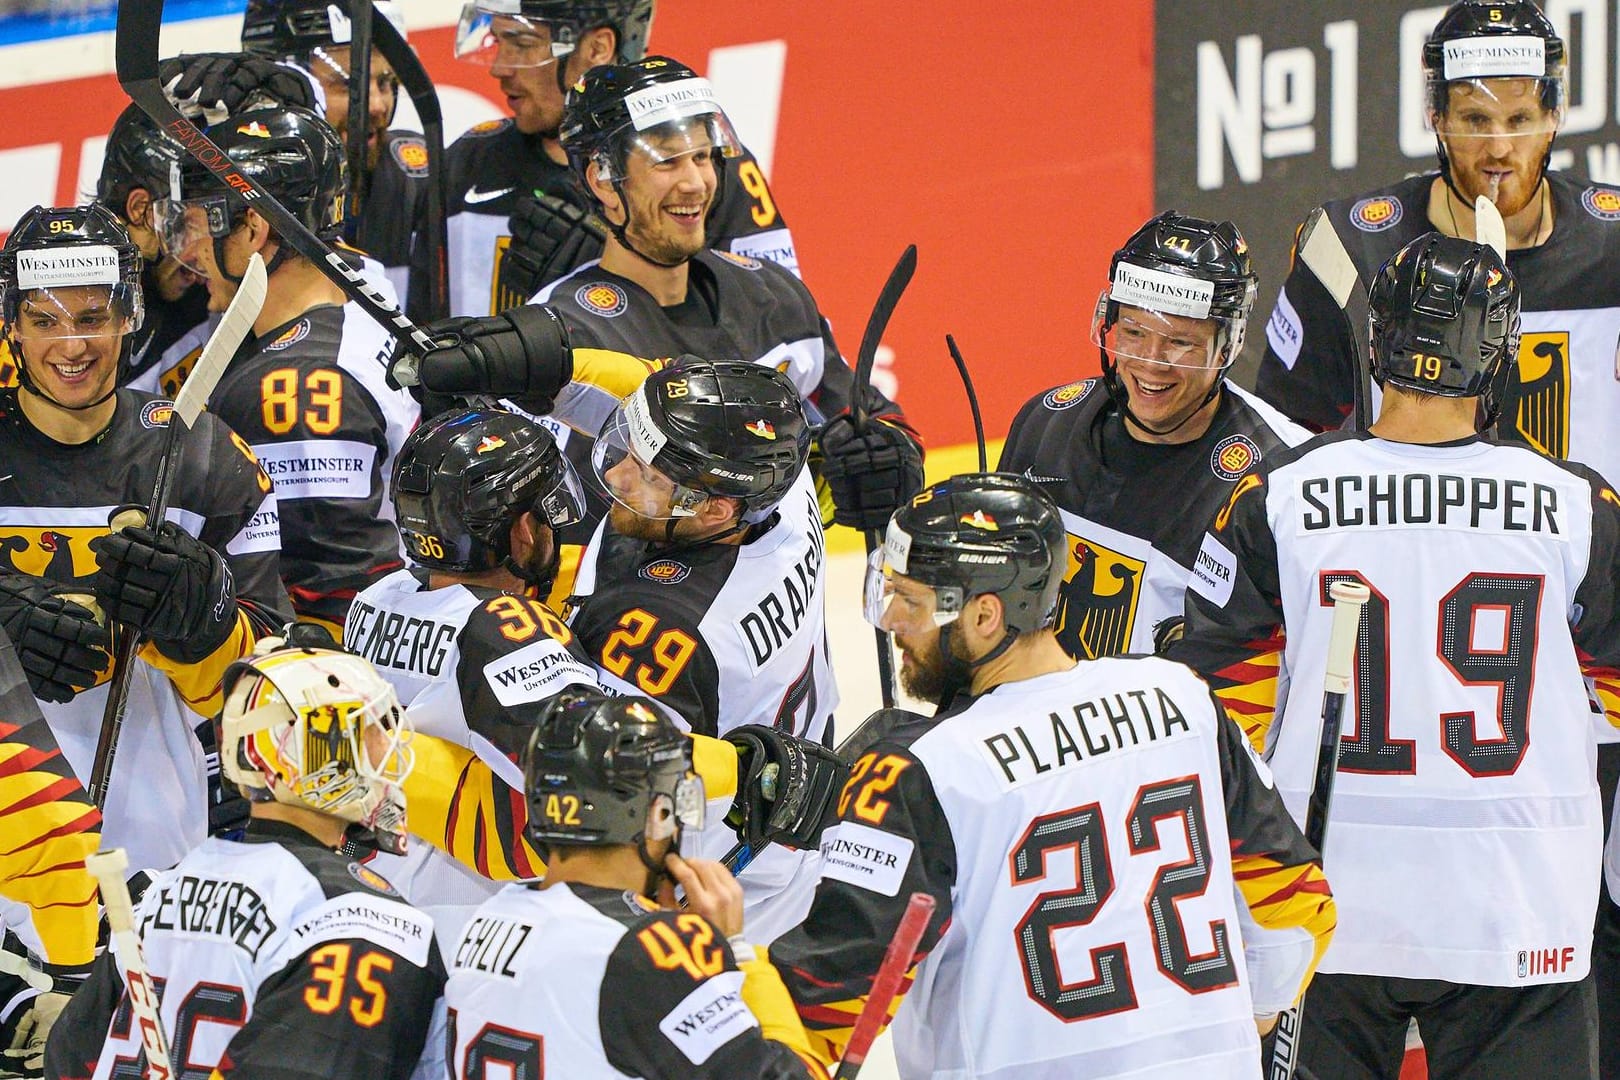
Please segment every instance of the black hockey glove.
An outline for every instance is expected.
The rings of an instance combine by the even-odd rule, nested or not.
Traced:
[[[857,434],[852,415],[844,413],[830,419],[821,430],[819,446],[823,458],[822,475],[830,489],[834,504],[833,522],[864,531],[886,528],[891,514],[907,503],[923,486],[923,451],[913,435],[898,425],[876,417],[869,420],[864,434]]]
[[[425,328],[437,346],[419,359],[418,374],[422,391],[445,396],[481,395],[507,399],[533,415],[550,413],[556,396],[573,378],[573,357],[564,323],[551,308],[539,305],[524,305],[490,317],[454,317],[436,322]],[[404,346],[398,347],[393,364],[404,354]]]
[[[837,799],[848,776],[848,765],[828,748],[764,725],[746,725],[728,732],[723,738],[738,749],[738,792],[725,821],[737,831],[740,840],[755,848],[768,842],[799,850],[818,847],[823,828],[830,822]]]
[[[43,702],[67,703],[81,690],[94,685],[98,677],[111,664],[111,638],[106,628],[99,624],[93,611],[56,593],[64,588],[53,582],[13,572],[0,572],[0,622],[14,647],[33,694]]]
[[[569,201],[540,192],[532,192],[517,199],[509,224],[511,240],[504,257],[499,278],[503,286],[527,297],[533,297],[540,289],[582,265],[601,256],[608,232],[601,222]]]
[[[238,617],[232,574],[220,554],[170,521],[165,521],[155,530],[144,525],[128,526],[90,542],[99,568],[93,579],[95,595],[109,618],[142,631],[166,656],[180,663],[195,663],[210,655],[229,637]]]
[[[287,105],[314,110],[318,108],[314,88],[309,78],[295,68],[262,58],[240,53],[200,53],[171,58],[159,64],[159,77],[168,95],[182,114],[191,119],[202,117],[213,123],[235,113],[262,106]]]

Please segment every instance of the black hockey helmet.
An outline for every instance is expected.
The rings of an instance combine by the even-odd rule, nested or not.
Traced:
[[[300,107],[283,106],[247,111],[207,128],[207,137],[229,156],[238,171],[254,180],[311,231],[324,239],[334,238],[342,222],[345,187],[344,147],[327,121]],[[224,261],[220,247],[247,206],[232,207],[237,197],[211,170],[187,155],[178,172],[178,180],[157,208],[166,252],[181,261],[202,230],[214,241],[216,259],[223,273]],[[268,268],[271,272],[292,250],[283,243]]]
[[[1445,114],[1449,105],[1447,85],[1454,81],[1497,77],[1541,79],[1542,105],[1551,112],[1561,110],[1565,103],[1566,49],[1549,19],[1532,0],[1459,0],[1446,11],[1423,46],[1422,59],[1430,108],[1437,114]]]
[[[548,700],[537,719],[522,758],[528,804],[527,838],[543,849],[555,844],[584,846],[637,844],[647,861],[644,841],[670,838],[679,844],[677,829],[701,830],[705,803],[703,781],[693,773],[692,742],[658,706],[646,698],[608,696],[594,690],[568,688]]]
[[[675,484],[669,519],[690,516],[699,502],[711,496],[731,497],[742,504],[742,522],[763,521],[782,499],[806,465],[811,435],[800,395],[789,377],[773,368],[742,361],[710,361],[685,354],[668,367],[655,373],[623,400],[601,429],[593,453],[593,469],[609,496],[643,517],[654,517],[646,508],[624,503],[605,474],[628,454],[665,475]]]
[[[605,26],[614,30],[617,40],[616,59],[625,63],[644,58],[654,12],[654,0],[475,0],[464,5],[457,28],[455,55],[461,59],[491,67],[502,49],[492,26],[494,17],[507,17],[527,26],[542,25],[547,29],[551,48],[530,58],[513,55],[510,48],[500,62],[507,67],[541,66],[556,61],[560,87],[565,85],[562,76],[566,60],[586,33]]]
[[[1067,537],[1059,510],[1031,480],[1013,473],[967,473],[927,487],[891,517],[883,547],[872,554],[866,586],[866,614],[875,625],[881,625],[885,600],[884,569],[932,588],[937,598],[935,621],[944,626],[955,619],[970,598],[990,593],[1002,598],[1005,625],[1013,636],[1051,626],[1055,620],[1058,594],[1067,560]]]
[[[241,41],[243,51],[270,59],[305,58],[316,50],[336,45],[347,45],[351,42],[350,21],[347,5],[327,0],[248,0],[243,22]],[[400,5],[394,0],[373,0],[375,13],[393,23],[401,35],[405,36],[405,26]]]
[[[1431,232],[1408,243],[1378,270],[1369,291],[1371,373],[1378,382],[1445,397],[1482,397],[1493,420],[1503,384],[1518,354],[1520,295],[1515,279],[1496,252],[1488,246]]]
[[[468,407],[425,420],[406,440],[395,463],[391,486],[396,523],[415,563],[447,572],[481,572],[505,565],[526,579],[532,574],[511,564],[510,527],[519,514],[531,511],[555,531],[582,519],[585,502],[577,475],[547,429],[522,415],[500,409]],[[555,555],[546,580],[530,582],[545,590],[555,575]]]
[[[616,183],[623,181],[626,157],[638,147],[656,162],[689,151],[699,144],[675,140],[674,144],[653,143],[650,139],[691,134],[695,127],[706,135],[705,145],[728,157],[739,152],[739,142],[707,79],[701,78],[687,66],[668,57],[654,56],[623,64],[601,66],[588,71],[569,92],[558,136],[573,168],[583,185],[588,164],[596,163],[600,179]]]
[[[145,189],[154,201],[168,195],[172,168],[184,155],[182,148],[136,105],[130,104],[117,118],[107,138],[102,166],[96,188],[96,199],[122,219],[129,195],[134,189]]]

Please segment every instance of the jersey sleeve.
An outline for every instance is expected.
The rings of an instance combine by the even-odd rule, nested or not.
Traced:
[[[349,603],[359,591],[401,566],[398,530],[383,513],[386,479],[382,473],[388,455],[387,418],[364,384],[335,364],[313,364],[305,357],[288,359],[286,367],[270,370],[259,380],[245,380],[232,386],[235,393],[249,396],[232,401],[231,415],[275,484],[282,542],[279,570],[298,616],[326,624],[338,639]]]
[[[222,707],[221,684],[224,672],[232,662],[250,655],[256,642],[280,628],[291,616],[291,608],[280,578],[281,532],[276,498],[271,482],[248,443],[217,418],[205,413],[200,417],[194,434],[207,439],[206,471],[188,481],[196,486],[198,505],[207,509],[199,538],[220,554],[230,568],[237,595],[237,619],[232,632],[210,656],[189,664],[168,659],[151,641],[142,645],[140,657],[164,672],[192,712],[209,718]]]
[[[605,690],[626,695],[642,695],[655,699],[680,718],[692,732],[713,737],[719,734],[719,674],[714,656],[702,638],[695,622],[673,604],[659,604],[652,595],[630,594],[609,586],[588,598],[579,611],[573,627]]]
[[[1355,392],[1356,343],[1352,340],[1349,321],[1322,281],[1298,258],[1298,235],[1313,222],[1310,216],[1297,232],[1289,272],[1266,325],[1266,347],[1258,369],[1256,388],[1259,395],[1295,421],[1319,431],[1338,428],[1351,410]],[[1322,219],[1316,227],[1334,227],[1324,208],[1311,212]]]
[[[1592,488],[1592,539],[1587,574],[1576,590],[1574,606],[1578,615],[1573,621],[1573,637],[1594,712],[1602,712],[1610,725],[1620,727],[1620,495],[1595,473],[1586,469]]]
[[[1284,642],[1276,547],[1266,517],[1267,480],[1263,472],[1247,474],[1235,486],[1202,542],[1185,597],[1185,634],[1169,648],[1168,657],[1187,664],[1209,681],[1228,712],[1256,748],[1263,749],[1275,714]]]
[[[1263,931],[1301,930],[1311,943],[1303,971],[1256,973],[1262,982],[1293,983],[1292,988],[1283,990],[1280,1001],[1267,1002],[1255,994],[1257,1009],[1286,1007],[1300,996],[1331,940],[1336,924],[1336,907],[1318,855],[1306,840],[1276,790],[1269,769],[1233,722],[1221,714],[1220,699],[1212,697],[1216,706],[1217,738],[1234,881],[1253,921]],[[1281,941],[1275,952],[1285,957],[1293,952]]]
[[[51,974],[80,975],[93,961],[98,929],[97,893],[92,877],[84,870],[84,858],[99,847],[101,818],[58,745],[29,688],[11,643],[0,629],[0,836],[0,896],[20,906],[21,922],[11,927],[31,950],[37,951]]]
[[[799,277],[799,270],[794,241],[774,195],[756,158],[745,147],[737,157],[725,160],[725,173],[718,203],[708,223],[709,246],[738,254],[773,261]]]
[[[631,926],[609,957],[602,981],[599,1017],[601,1040],[610,1065],[626,1075],[653,1078],[802,1078],[827,1076],[810,1051],[779,978],[767,960],[754,958],[741,970],[719,930],[696,912],[661,911]]]
[[[917,967],[936,945],[952,917],[952,892],[957,870],[955,849],[948,823],[923,765],[906,749],[894,742],[880,742],[856,761],[839,800],[837,822],[825,832],[822,843],[822,877],[806,921],[777,939],[770,949],[821,1061],[838,1061],[872,987],[890,940],[894,937],[912,892],[923,892],[935,898],[936,910],[919,944],[918,953],[884,1022],[893,1018]]]
[[[221,1076],[274,1080],[305,1080],[318,1076],[368,1077],[407,1080],[419,1060],[446,975],[433,935],[431,919],[402,903],[360,894],[331,898],[294,930],[297,939],[311,944],[261,983],[248,1021],[229,1042],[218,1068]],[[334,925],[380,927],[346,936],[323,928]]]
[[[456,678],[470,732],[515,763],[524,749],[540,709],[559,692],[571,686],[597,687],[595,672],[571,630],[562,619],[540,601],[515,595],[492,597],[470,612],[459,639],[460,656]]]

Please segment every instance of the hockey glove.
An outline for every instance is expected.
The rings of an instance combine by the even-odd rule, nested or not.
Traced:
[[[879,418],[870,418],[864,433],[857,433],[852,415],[844,413],[830,419],[821,430],[819,445],[823,459],[822,476],[830,488],[834,505],[833,523],[864,531],[885,529],[893,512],[906,504],[923,486],[923,452],[914,435],[897,424]]]
[[[737,831],[740,840],[756,848],[765,843],[777,843],[793,849],[816,848],[849,772],[848,765],[828,748],[764,725],[746,725],[728,732],[723,738],[738,749],[738,792],[725,821]]]
[[[564,324],[552,309],[538,305],[524,305],[490,317],[453,317],[430,325],[426,330],[437,346],[420,359],[418,371],[422,389],[433,394],[451,396],[482,395],[508,399],[532,415],[544,415],[552,410],[556,396],[573,378],[573,356]]]
[[[51,703],[67,703],[81,690],[94,685],[100,674],[111,664],[111,639],[107,629],[98,623],[95,612],[56,593],[62,586],[32,576],[0,571],[0,623],[13,644],[34,696]]]
[[[533,297],[540,289],[582,265],[601,256],[608,232],[600,221],[567,200],[536,191],[518,198],[510,219],[511,242],[505,254],[499,279],[502,285],[526,297]]]
[[[52,990],[38,993],[26,1002],[17,1005],[5,1027],[10,1029],[10,1039],[0,1063],[0,1075],[13,1075],[26,1078],[43,1077],[46,1040],[57,1019],[70,999],[70,993]]]
[[[181,663],[197,663],[222,645],[235,627],[238,614],[232,575],[220,554],[170,521],[165,521],[155,530],[144,525],[128,526],[90,542],[99,568],[92,580],[97,598],[109,618],[140,630],[167,657]]]
[[[310,80],[298,69],[269,60],[240,53],[203,53],[170,58],[159,63],[159,78],[177,109],[189,119],[203,118],[215,124],[230,115],[261,106],[284,105],[317,109],[315,93]]]

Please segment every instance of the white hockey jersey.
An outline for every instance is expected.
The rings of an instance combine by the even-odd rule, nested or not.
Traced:
[[[1478,440],[1430,446],[1387,442],[1368,435],[1334,433],[1279,454],[1239,485],[1203,543],[1189,591],[1187,635],[1175,654],[1207,672],[1237,710],[1270,711],[1269,678],[1276,678],[1276,721],[1266,734],[1279,791],[1302,821],[1316,765],[1325,648],[1332,616],[1327,589],[1338,579],[1364,582],[1373,595],[1363,612],[1326,842],[1326,868],[1339,903],[1340,927],[1322,970],[1509,987],[1580,980],[1588,969],[1602,843],[1592,712],[1614,709],[1620,624],[1615,602],[1620,500],[1590,469]]]

